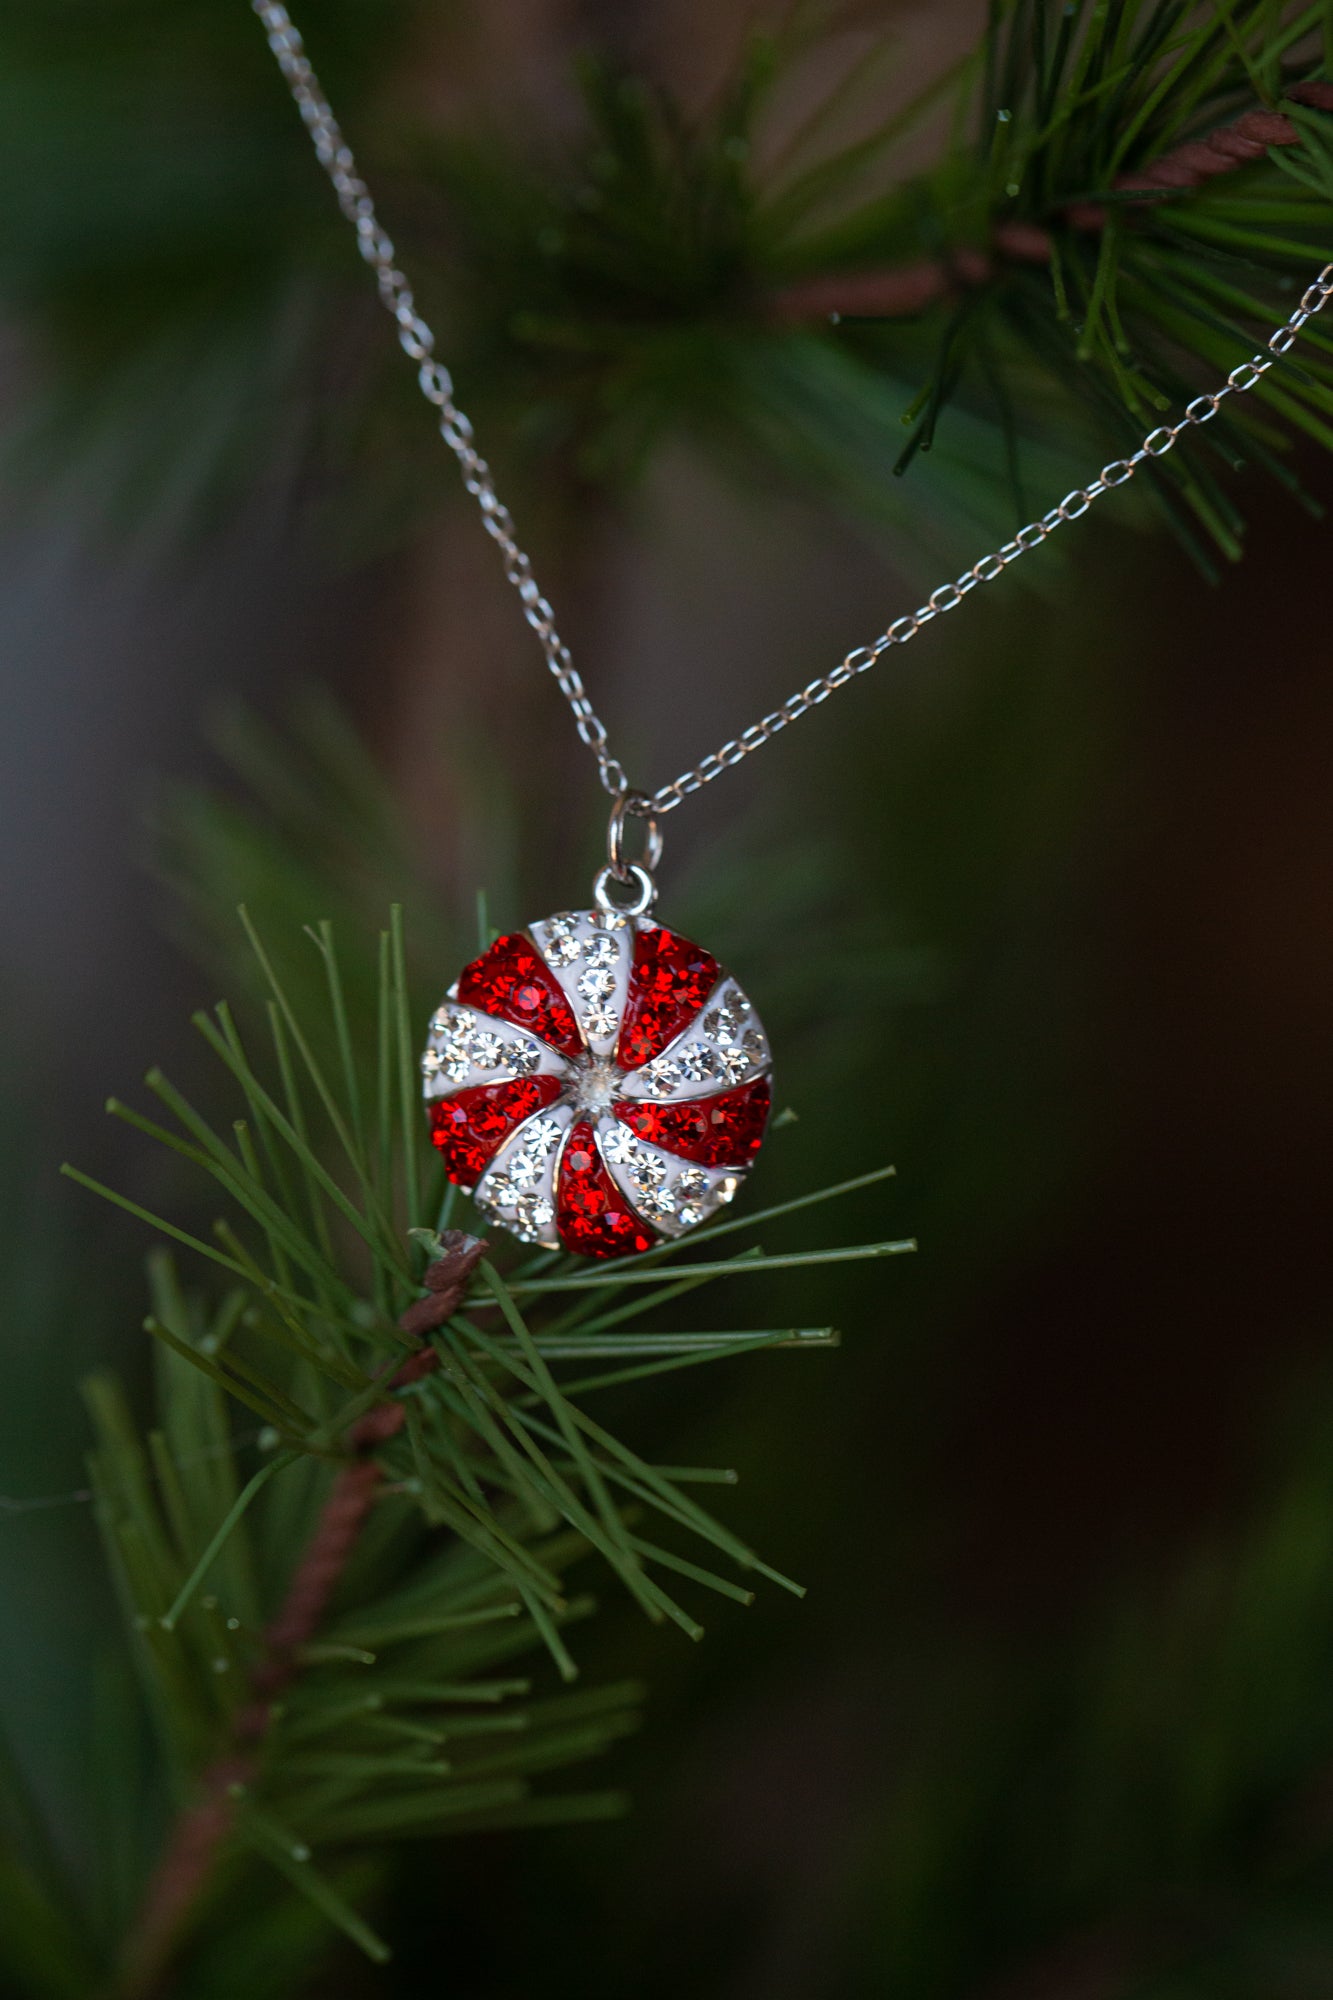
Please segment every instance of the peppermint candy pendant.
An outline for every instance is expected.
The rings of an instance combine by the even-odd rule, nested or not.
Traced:
[[[451,1180],[469,1193],[487,1216],[522,1240],[599,1259],[635,1254],[688,1231],[734,1197],[762,1142],[771,1102],[769,1045],[750,1000],[710,954],[648,916],[655,890],[647,869],[619,860],[617,818],[613,815],[612,864],[597,877],[594,909],[561,913],[501,938],[466,967],[433,1017],[422,1067],[431,1135]],[[636,892],[632,903],[617,905],[611,887],[627,882]]]

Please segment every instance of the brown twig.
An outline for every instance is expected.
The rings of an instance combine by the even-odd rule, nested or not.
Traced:
[[[248,1671],[250,1697],[233,1715],[227,1744],[200,1775],[194,1799],[179,1812],[127,1939],[117,1991],[124,2000],[146,2000],[167,1993],[171,1963],[193,1912],[207,1888],[245,1792],[257,1775],[262,1745],[272,1723],[275,1699],[300,1671],[302,1651],[317,1633],[379,1491],[383,1472],[371,1453],[398,1433],[405,1421],[405,1409],[395,1393],[422,1379],[439,1365],[435,1349],[423,1345],[385,1382],[385,1399],[371,1408],[351,1429],[346,1440],[355,1457],[338,1471],[276,1615],[264,1632],[261,1653]],[[401,1315],[399,1326],[422,1341],[455,1313],[486,1243],[462,1232],[450,1230],[440,1238],[443,1255],[423,1274],[426,1293]]]
[[[768,317],[782,325],[845,317],[883,319],[914,317],[943,297],[952,297],[990,281],[1000,261],[1049,264],[1053,246],[1050,231],[1037,222],[1013,221],[995,225],[988,250],[955,249],[946,256],[884,269],[819,274],[781,288],[767,302]],[[1262,157],[1269,148],[1293,146],[1302,138],[1297,124],[1282,111],[1255,108],[1198,141],[1184,142],[1144,168],[1118,176],[1113,186],[1119,192],[1149,196],[1193,189]],[[1310,81],[1291,85],[1284,94],[1291,102],[1322,111],[1333,111],[1333,83]],[[1067,204],[1061,213],[1072,226],[1092,232],[1105,228],[1108,212],[1105,203],[1083,202]]]

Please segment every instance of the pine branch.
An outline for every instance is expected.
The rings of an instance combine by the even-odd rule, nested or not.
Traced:
[[[551,1819],[565,1794],[531,1794],[539,1776],[603,1751],[634,1725],[634,1701],[623,1688],[530,1701],[531,1679],[506,1667],[537,1646],[566,1685],[579,1675],[567,1628],[594,1608],[564,1582],[571,1563],[597,1561],[649,1618],[700,1639],[704,1629],[689,1600],[701,1592],[748,1605],[760,1580],[801,1592],[696,1500],[690,1487],[734,1480],[725,1469],[656,1466],[588,1412],[584,1398],[617,1382],[739,1355],[833,1344],[833,1328],[666,1334],[630,1322],[715,1279],[910,1249],[895,1242],[819,1252],[690,1257],[666,1243],[631,1269],[589,1275],[566,1257],[486,1259],[477,1234],[426,1221],[458,1206],[418,1171],[424,1130],[403,1062],[414,1017],[406,934],[397,911],[387,931],[379,1042],[348,991],[332,926],[304,933],[321,971],[311,1014],[294,1002],[286,968],[249,918],[244,925],[271,1004],[272,1055],[264,1062],[225,1005],[196,1023],[249,1113],[228,1139],[156,1071],[148,1084],[176,1127],[111,1107],[209,1182],[226,1204],[210,1242],[97,1187],[235,1282],[207,1317],[158,1258],[149,1328],[162,1350],[162,1436],[146,1455],[113,1384],[91,1384],[98,1511],[178,1805],[119,1960],[119,1989],[130,2000],[164,1994],[201,1941],[244,1855],[269,1868],[373,1958],[388,1951],[339,1885],[342,1861],[386,1840]],[[694,1232],[717,1237],[877,1183],[882,1171]],[[262,1417],[257,1453],[238,1454],[226,1431],[227,1397]],[[572,1816],[615,1811],[615,1795],[569,1795]],[[379,1046],[368,1082],[362,1051]]]
[[[855,113],[851,77],[842,77],[784,148],[772,144],[774,86],[820,55],[817,36],[752,37],[711,104],[689,109],[652,84],[593,61],[582,69],[583,129],[557,142],[511,114],[482,141],[420,129],[392,92],[367,100],[357,70],[383,43],[357,11],[311,25],[329,83],[478,422],[539,480],[565,491],[632,483],[666,440],[686,434],[730,463],[756,461],[916,537],[1013,528],[1015,488],[1063,491],[1167,404],[1183,403],[1236,363],[1323,261],[1333,232],[1333,84],[1324,72],[1322,8],[1269,1],[1184,10],[1173,0],[1002,0],[980,47],[889,119]],[[66,439],[117,404],[125,470],[211,492],[235,483],[239,423],[160,423],[162,371],[175,369],[181,395],[244,401],[257,366],[306,435],[282,440],[286,479],[336,452],[387,532],[401,532],[443,489],[437,442],[373,334],[363,272],[258,46],[242,42],[230,8],[173,25],[183,56],[174,73],[211,79],[210,113],[223,132],[241,133],[265,199],[252,199],[225,144],[207,172],[164,172],[161,151],[98,129],[97,158],[145,159],[142,204],[176,203],[162,241],[187,236],[213,277],[190,286],[152,233],[137,236],[128,290],[103,252],[81,264],[75,243],[94,176],[76,166],[93,134],[57,126],[65,158],[54,172],[50,122],[12,123],[7,184],[17,191],[10,270],[39,326],[106,334],[53,343],[52,403]],[[1329,447],[1333,366],[1322,352],[1265,384],[1232,430],[1235,457],[1292,484],[1285,458],[1299,437]],[[1190,548],[1240,549],[1203,443],[1191,443],[1141,499]],[[83,50],[26,26],[7,55],[34,90],[81,103]],[[951,134],[926,172],[898,173],[896,147],[905,132],[947,106]],[[223,280],[249,301],[244,328],[218,314],[211,288]],[[1208,320],[1220,282],[1247,302]],[[375,476],[388,459],[408,471],[390,493]],[[292,286],[307,286],[305,317],[292,331]],[[52,188],[61,190],[68,226],[51,231]],[[23,210],[26,189],[42,190],[41,223]],[[309,392],[338,370],[340,397]],[[182,438],[201,454],[186,471]]]

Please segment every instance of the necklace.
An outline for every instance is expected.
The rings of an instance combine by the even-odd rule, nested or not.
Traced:
[[[1326,265],[1260,352],[1235,367],[1215,392],[1194,397],[1176,422],[1153,428],[1129,457],[1107,463],[1095,477],[819,677],[652,795],[631,789],[514,530],[424,319],[287,9],[277,0],[251,2],[409,359],[514,590],[612,803],[607,862],[594,881],[592,909],[561,913],[500,938],[463,971],[432,1018],[422,1065],[431,1136],[451,1181],[470,1194],[482,1212],[523,1241],[599,1258],[638,1253],[686,1233],[735,1196],[761,1145],[771,1103],[771,1054],[759,1017],[745,993],[709,953],[652,919],[664,816],[963,600],[1178,442],[1182,434],[1213,419],[1226,396],[1251,391],[1333,293],[1333,263]],[[639,826],[639,853],[629,854],[628,821]]]

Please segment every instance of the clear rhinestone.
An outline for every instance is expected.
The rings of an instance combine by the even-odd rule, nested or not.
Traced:
[[[538,1236],[548,1228],[554,1217],[554,1211],[551,1203],[545,1196],[529,1194],[521,1197],[516,1204],[517,1217],[520,1225]]]
[[[582,974],[577,983],[577,990],[582,999],[593,1004],[607,1000],[615,989],[615,978],[613,972],[605,965],[591,965]]]
[[[719,1073],[719,1053],[706,1043],[698,1042],[686,1046],[679,1051],[676,1060],[684,1077],[693,1082],[707,1081]]]
[[[612,1165],[625,1165],[633,1159],[637,1151],[637,1143],[631,1132],[618,1123],[600,1137],[601,1150],[606,1160]]]
[[[714,1190],[715,1199],[723,1203],[728,1203],[733,1200],[741,1184],[740,1176],[728,1175],[719,1182]]]
[[[677,1219],[684,1228],[691,1228],[704,1219],[705,1212],[703,1208],[696,1203],[688,1202],[678,1210]]]
[[[542,1051],[534,1042],[506,1042],[502,1065],[509,1074],[520,1077],[531,1076],[540,1066]]]
[[[441,1065],[441,1057],[439,1051],[434,1048],[428,1048],[422,1058],[421,1065],[423,1072],[429,1076],[438,1071]]]
[[[676,1208],[675,1196],[668,1187],[646,1190],[637,1198],[636,1205],[642,1214],[650,1220],[658,1220],[674,1215]]]
[[[710,1187],[709,1175],[701,1169],[693,1166],[684,1168],[678,1175],[675,1184],[676,1191],[679,1195],[690,1198],[705,1197]]]
[[[545,1161],[540,1153],[535,1154],[526,1149],[515,1152],[506,1163],[506,1175],[515,1191],[531,1187],[541,1176]]]
[[[584,1013],[584,1029],[588,1038],[593,1041],[606,1040],[615,1037],[619,1024],[617,1016],[604,1008],[594,1008]]]
[[[628,1164],[628,1175],[638,1189],[645,1190],[661,1187],[666,1180],[667,1170],[665,1162],[654,1153],[644,1151],[636,1154]]]
[[[563,1127],[560,1120],[549,1116],[533,1119],[525,1130],[524,1150],[540,1159],[544,1159],[552,1150],[562,1135]]]
[[[578,957],[578,939],[561,932],[546,942],[546,961],[553,966],[571,966]]]
[[[509,1175],[501,1173],[493,1173],[488,1179],[482,1191],[482,1200],[486,1203],[501,1206],[510,1206],[518,1199],[518,1187]]]
[[[643,1068],[641,1074],[643,1082],[649,1087],[654,1095],[668,1095],[686,1080],[685,1073],[677,1061],[659,1058]]]
[[[746,1031],[741,1044],[755,1068],[761,1066],[768,1060],[767,1046],[761,1032],[752,1028]]]
[[[704,1024],[710,1035],[717,1039],[726,1040],[737,1034],[751,1010],[749,1001],[738,990],[732,989],[721,1002],[707,1013]]]
[[[473,1061],[478,1068],[485,1070],[495,1070],[505,1066],[507,1045],[504,1038],[492,1031],[483,1029],[476,1032],[471,1039],[471,1052]]]
[[[605,932],[616,932],[626,928],[627,920],[625,916],[618,912],[598,909],[590,914],[590,921],[596,929]]]
[[[729,1085],[734,1085],[747,1075],[753,1066],[752,1061],[741,1048],[727,1048],[719,1051],[719,1062],[722,1075]]]
[[[599,931],[584,939],[581,947],[583,958],[590,967],[613,968],[619,963],[620,947],[612,935]]]
[[[447,1044],[442,1052],[440,1065],[442,1073],[451,1081],[462,1082],[471,1074],[472,1068],[471,1056],[465,1043],[452,1042]]]

